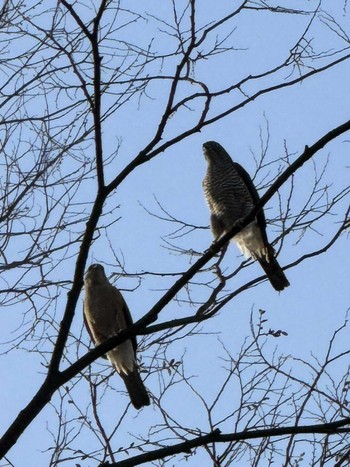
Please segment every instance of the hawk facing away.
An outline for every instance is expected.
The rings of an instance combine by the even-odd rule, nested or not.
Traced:
[[[88,331],[95,345],[99,345],[108,339],[116,335],[122,330],[133,324],[130,312],[126,303],[118,289],[108,282],[103,266],[99,264],[92,264],[87,270],[84,281],[85,288],[84,309],[84,320]],[[133,406],[137,409],[150,404],[150,400],[146,389],[141,379],[138,368],[136,358],[136,353],[137,343],[135,337],[124,342],[107,353],[108,358],[124,382],[130,397]]]
[[[203,144],[204,155],[209,165],[203,183],[204,192],[211,212],[211,229],[216,240],[218,239],[232,228],[235,222],[247,215],[260,199],[257,191],[249,175],[242,166],[234,162],[222,146],[216,142],[210,141]],[[242,229],[233,239],[246,257],[251,257],[259,262],[275,290],[280,291],[290,284],[275,257],[274,251],[267,238],[266,229],[266,221],[262,208],[256,216],[255,220]]]

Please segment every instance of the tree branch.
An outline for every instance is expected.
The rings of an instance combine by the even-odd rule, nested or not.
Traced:
[[[193,439],[164,448],[159,449],[115,463],[101,464],[100,467],[131,467],[142,464],[173,455],[183,453],[189,453],[192,449],[203,446],[209,443],[218,443],[237,442],[252,439],[276,437],[303,434],[313,434],[318,433],[322,434],[335,435],[341,433],[350,433],[350,427],[344,429],[342,428],[350,424],[350,418],[346,418],[335,422],[321,424],[287,427],[263,429],[259,430],[238,432],[239,433],[221,434],[219,429],[215,430],[207,435],[199,436]]]

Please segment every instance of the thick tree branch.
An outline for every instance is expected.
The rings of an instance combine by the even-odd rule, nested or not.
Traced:
[[[240,231],[246,225],[253,220],[257,213],[270,199],[290,176],[327,144],[350,129],[350,120],[326,134],[310,147],[306,147],[304,153],[290,165],[272,185],[262,197],[260,201],[250,213],[236,225],[224,236],[219,241],[214,243],[207,251],[168,291],[147,314],[127,330],[122,332],[116,337],[105,342],[74,364],[68,369],[61,373],[57,379],[58,387],[66,382],[94,360],[96,358],[132,336],[142,332],[145,327],[154,322],[157,318],[159,313],[194,275],[228,242],[230,238]],[[76,276],[74,282],[73,287],[69,295],[67,306],[67,310],[71,310],[75,308],[76,302],[81,289],[82,282],[77,277],[82,278],[86,260],[86,249],[92,240],[92,236],[95,226],[93,221],[87,230],[86,234],[87,238],[83,242],[81,252],[77,264]],[[71,320],[66,315],[62,322],[62,329],[66,331],[61,333],[57,343],[56,351],[53,356],[52,363],[57,369],[57,361],[59,361],[63,347],[61,343],[69,329]],[[98,219],[98,213],[92,216],[92,219]],[[102,209],[102,206],[97,205],[95,209]],[[0,442],[0,455],[1,453],[1,447],[4,442]],[[85,259],[85,261],[80,260],[81,256]],[[68,315],[72,318],[74,315]]]
[[[60,374],[58,368],[71,324],[79,295],[82,287],[82,280],[89,249],[97,223],[100,217],[105,197],[101,195],[97,198],[83,240],[77,262],[72,289],[69,293],[66,309],[61,325],[60,331],[52,358],[47,379],[29,404],[19,415],[0,440],[0,458],[2,458],[16,442],[18,438],[51,398],[55,390],[74,376],[94,360],[132,336],[140,333],[150,324],[156,321],[159,313],[175,296],[190,279],[211,259],[215,256],[226,243],[245,226],[254,219],[259,210],[267,203],[288,178],[327,144],[346,132],[350,130],[350,120],[326,134],[311,146],[305,148],[303,154],[299,157],[286,169],[261,198],[259,202],[246,217],[237,222],[233,228],[218,241],[213,243],[210,247],[165,294],[145,315],[126,331],[122,331],[119,335],[106,341]]]
[[[203,446],[209,443],[218,443],[237,442],[252,439],[277,437],[302,434],[314,434],[318,433],[322,434],[335,435],[341,433],[350,433],[350,427],[346,427],[350,424],[350,418],[346,418],[335,422],[320,424],[310,425],[275,428],[247,431],[237,433],[221,434],[219,429],[215,430],[207,435],[199,436],[195,438],[169,447],[163,448],[118,462],[105,464],[101,464],[100,467],[131,467],[164,458],[173,455],[183,453],[188,453],[193,449]]]
[[[122,342],[134,335],[139,334],[150,324],[156,321],[159,313],[194,275],[237,233],[246,225],[253,220],[257,213],[270,199],[290,176],[327,144],[350,129],[350,120],[327,133],[310,147],[306,147],[304,153],[290,165],[267,191],[252,211],[217,242],[213,243],[204,255],[180,278],[145,316],[135,323],[132,327],[107,341],[80,359],[66,370],[57,374],[58,364],[60,360],[73,316],[82,285],[82,279],[88,250],[96,224],[102,209],[103,199],[99,199],[95,206],[93,214],[88,224],[77,263],[73,286],[68,296],[67,308],[63,319],[61,329],[51,364],[48,380],[53,382],[45,382],[34,398],[22,412],[0,441],[0,457],[7,453],[10,448],[16,441],[20,435],[50,399],[55,390],[77,374],[98,357]],[[50,379],[52,374],[54,379]]]

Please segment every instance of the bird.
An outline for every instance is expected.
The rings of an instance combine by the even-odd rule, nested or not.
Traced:
[[[84,280],[85,293],[84,300],[84,321],[91,338],[95,345],[99,345],[110,338],[117,335],[122,330],[127,328],[133,324],[132,318],[128,307],[122,295],[118,289],[110,283],[105,273],[104,267],[100,264],[92,264],[88,269],[85,275]],[[108,352],[106,355],[112,365],[123,380],[130,397],[132,405],[137,409],[150,405],[150,398],[140,376],[136,358],[137,343],[136,337],[132,337]]]
[[[214,141],[209,141],[203,144],[203,151],[208,165],[206,174],[203,181],[203,187],[205,195],[211,213],[210,222],[212,232],[216,241],[230,230],[237,221],[247,215],[258,202],[260,198],[251,178],[244,168],[239,164],[233,161],[224,148],[218,143]],[[273,247],[269,244],[266,231],[266,221],[263,209],[260,209],[255,218],[237,234],[232,239],[247,258],[251,257],[259,262],[271,284],[276,291],[281,291],[290,284],[276,258]]]

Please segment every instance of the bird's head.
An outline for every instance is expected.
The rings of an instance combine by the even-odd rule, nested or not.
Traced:
[[[85,275],[85,276],[84,280],[85,284],[92,285],[104,284],[108,280],[105,273],[104,268],[102,265],[96,263],[91,265],[90,266]]]
[[[229,155],[223,147],[218,143],[214,141],[208,141],[203,144],[203,149],[204,155],[208,163],[215,163],[228,159],[232,162],[232,160]]]

